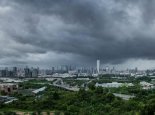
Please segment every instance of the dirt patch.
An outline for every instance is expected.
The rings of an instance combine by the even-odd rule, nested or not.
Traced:
[[[19,111],[15,113],[18,115],[31,115],[33,113],[31,112],[21,112]],[[41,115],[48,115],[48,112],[42,112],[41,111]],[[54,113],[53,112],[49,112],[51,114],[49,115],[54,115]],[[38,115],[37,112],[36,114]]]

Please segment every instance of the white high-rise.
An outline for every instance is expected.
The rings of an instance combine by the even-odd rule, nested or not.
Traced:
[[[100,60],[97,60],[97,72],[99,75],[100,71]]]

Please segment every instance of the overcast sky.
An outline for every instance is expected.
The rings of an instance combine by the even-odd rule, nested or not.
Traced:
[[[71,64],[80,65],[95,65],[97,59],[100,59],[103,65],[115,65],[121,68],[127,67],[131,68],[137,66],[142,69],[147,68],[154,68],[155,66],[155,0],[0,0],[0,66],[31,65],[45,67],[49,67],[53,65]]]

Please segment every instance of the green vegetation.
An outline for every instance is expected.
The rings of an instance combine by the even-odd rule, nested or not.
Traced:
[[[125,86],[117,88],[109,88],[95,87],[95,84],[97,80],[94,80],[88,84],[89,91],[82,88],[77,92],[72,92],[57,88],[51,85],[46,81],[37,81],[33,80],[22,83],[20,83],[20,89],[28,89],[33,88],[31,89],[39,88],[43,86],[47,86],[46,90],[36,95],[24,95],[17,93],[10,95],[18,98],[18,101],[15,101],[9,104],[0,104],[0,115],[15,115],[17,110],[30,112],[33,114],[39,114],[42,112],[48,112],[52,111],[55,112],[55,115],[109,115],[154,115],[155,113],[155,90],[144,90],[138,85],[139,79],[137,79],[136,83],[135,81],[135,86],[129,87],[125,87]],[[127,100],[124,100],[120,98],[113,95],[113,93],[118,93],[134,95],[136,97],[131,99]],[[75,83],[77,83],[81,84],[81,81],[76,80]],[[99,79],[107,79],[107,77],[103,77],[103,76]],[[64,81],[67,82],[71,82],[68,80]],[[110,80],[112,79],[111,77]]]
[[[71,86],[76,86],[76,84],[79,88],[80,87],[85,83],[88,81],[84,80],[71,80],[67,79],[69,80],[63,80],[65,83],[70,85]]]

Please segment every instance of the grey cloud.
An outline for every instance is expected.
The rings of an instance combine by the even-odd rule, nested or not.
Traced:
[[[73,61],[80,61],[84,60],[88,63],[99,58],[105,63],[120,63],[129,59],[135,58],[140,59],[155,59],[155,53],[153,52],[155,40],[154,36],[155,22],[154,24],[155,16],[155,11],[154,7],[155,3],[153,0],[148,1],[144,0],[133,0],[135,1],[127,0],[99,0],[95,1],[89,0],[82,1],[84,0],[12,0],[11,2],[8,0],[3,0],[3,6],[7,6],[12,9],[1,16],[0,23],[1,25],[0,30],[10,37],[6,38],[6,39],[15,41],[17,44],[23,44],[23,49],[21,46],[13,47],[8,46],[7,49],[11,48],[18,52],[21,55],[29,56],[26,54],[33,53],[37,55],[40,54],[46,54],[49,52],[54,52],[60,54],[66,55],[65,53],[75,55],[71,57],[76,59]],[[76,57],[78,54],[80,57],[78,60]]]

